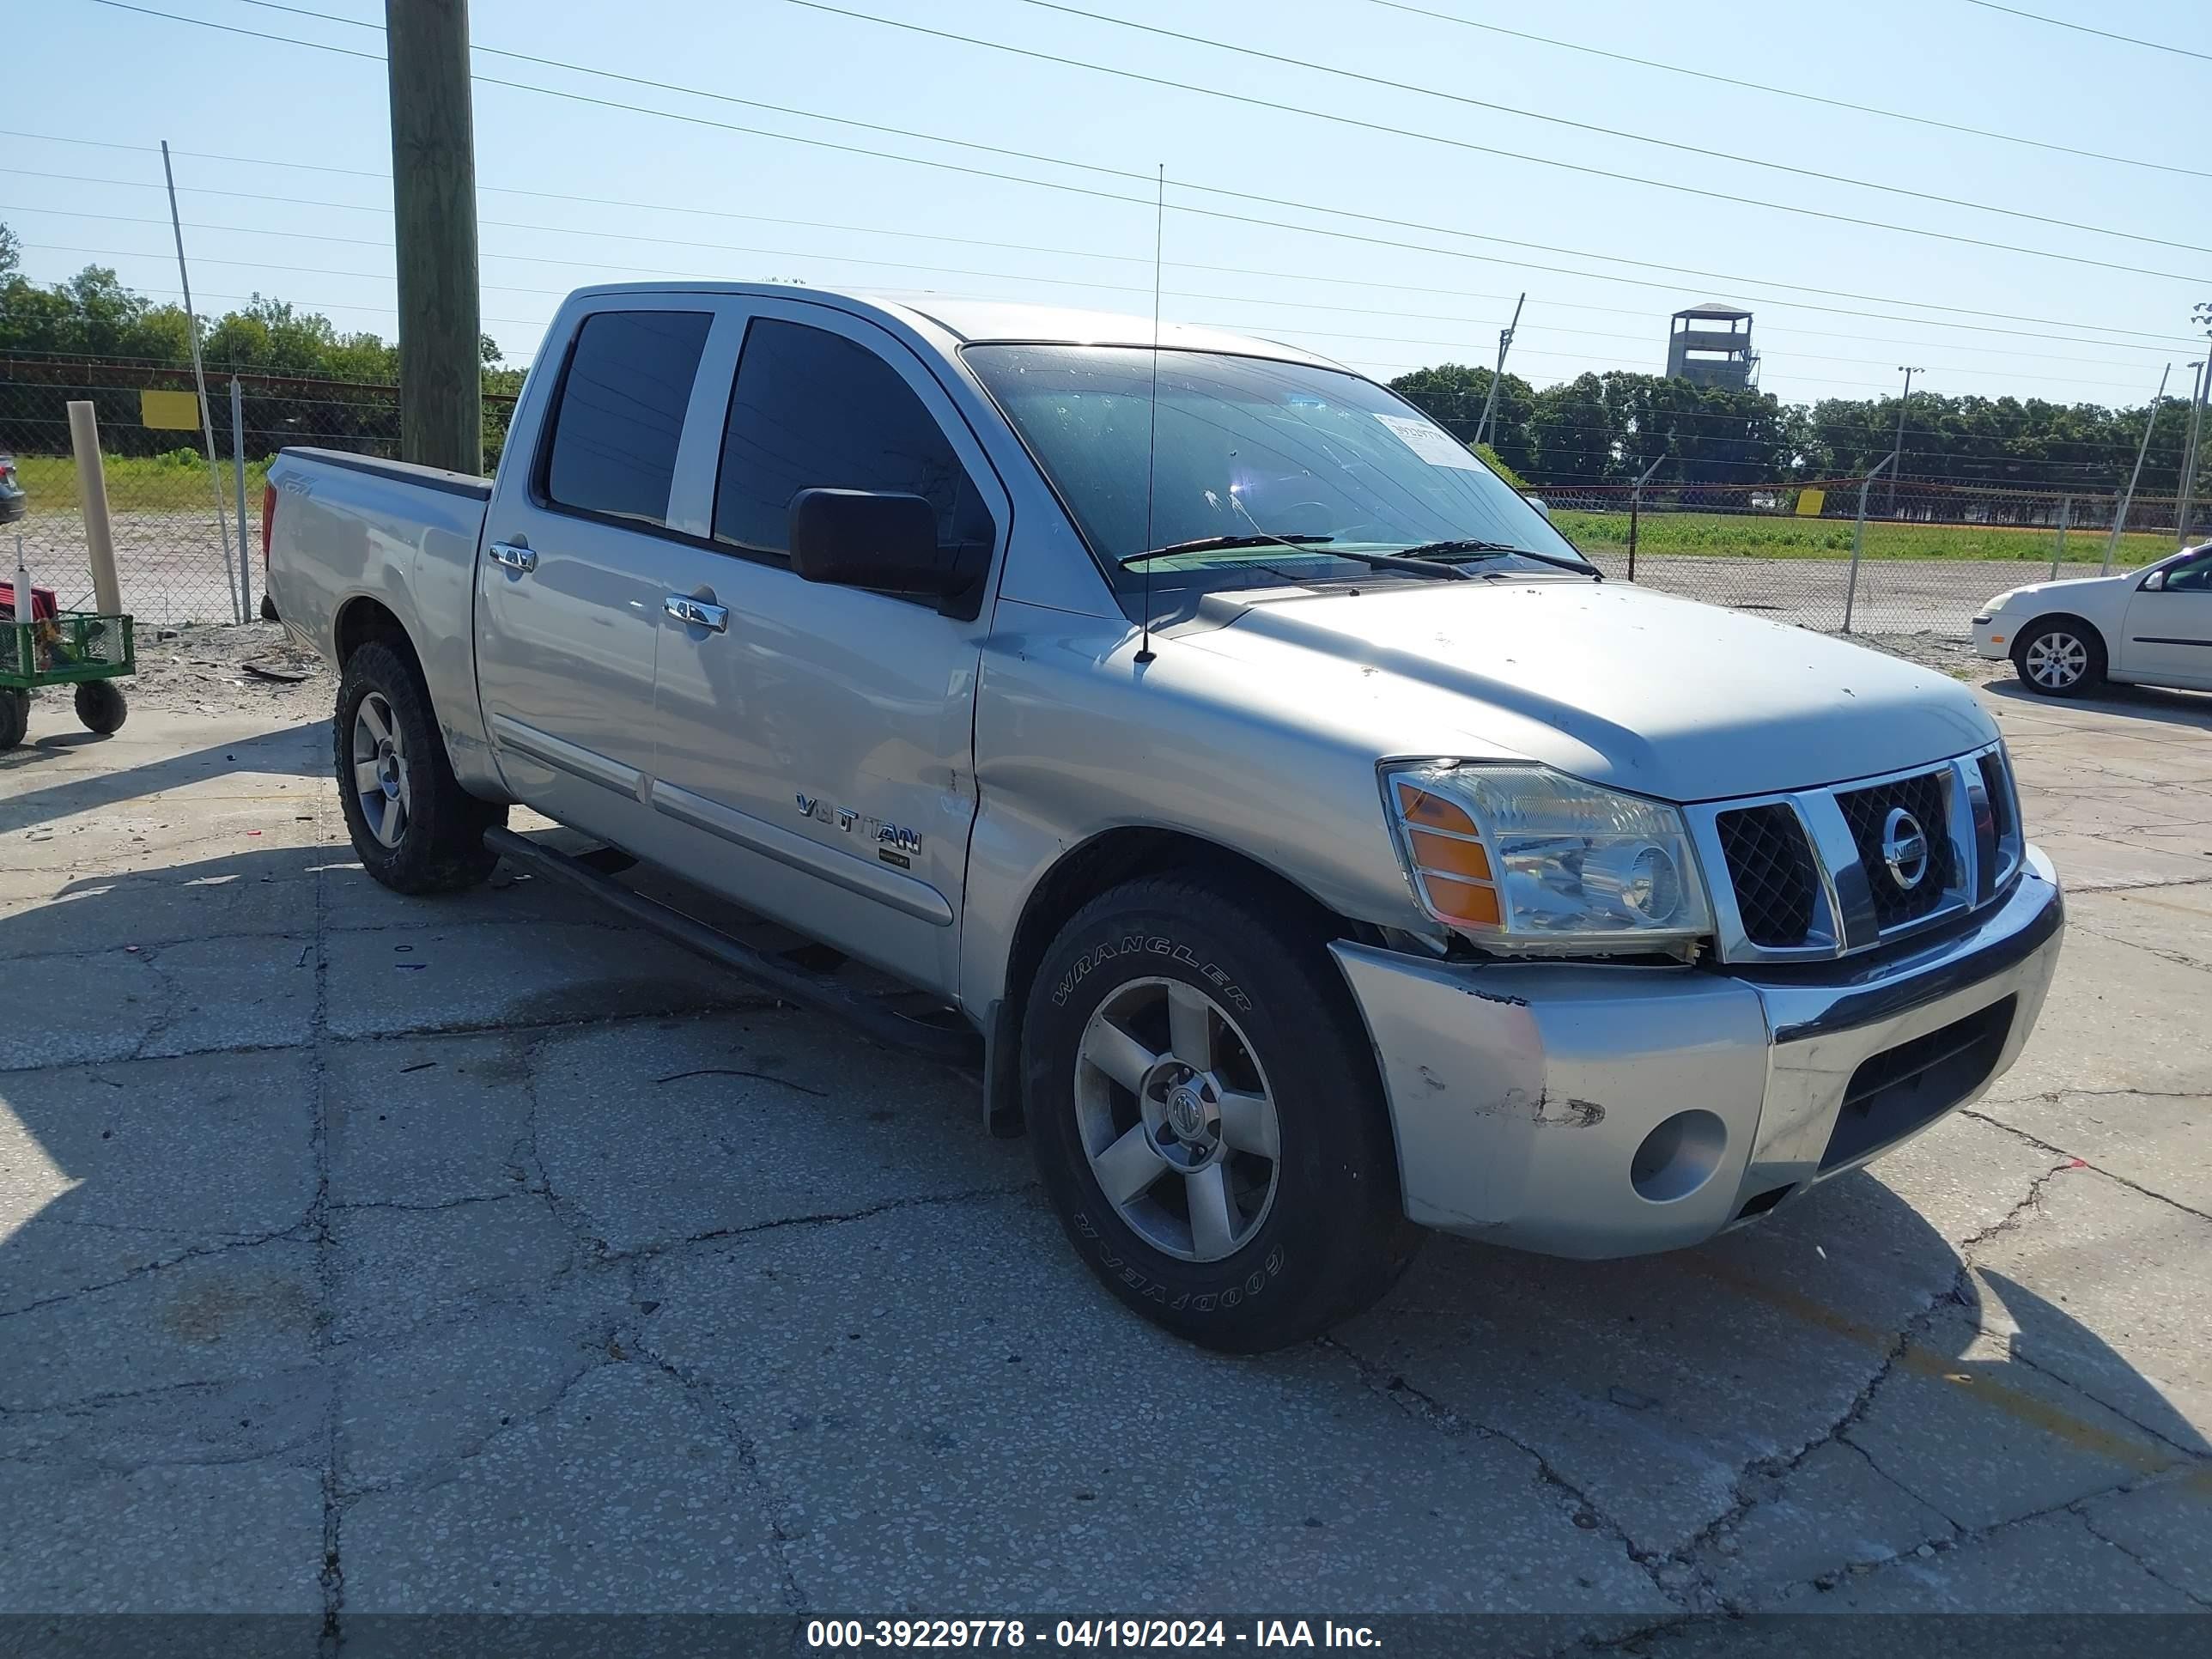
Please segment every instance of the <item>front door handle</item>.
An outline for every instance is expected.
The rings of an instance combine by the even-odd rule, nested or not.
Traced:
[[[534,550],[525,545],[501,542],[492,542],[487,548],[487,555],[493,562],[514,571],[526,573],[535,569],[537,556]]]
[[[682,594],[665,595],[664,605],[666,613],[678,621],[717,633],[726,632],[729,617],[728,607],[701,601]]]

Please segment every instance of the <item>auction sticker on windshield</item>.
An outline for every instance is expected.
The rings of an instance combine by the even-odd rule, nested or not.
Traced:
[[[1376,411],[1373,416],[1419,456],[1433,465],[1478,471],[1487,470],[1482,461],[1437,426],[1425,420]]]

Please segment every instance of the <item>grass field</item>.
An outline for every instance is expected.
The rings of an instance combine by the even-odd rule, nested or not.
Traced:
[[[1753,514],[1660,513],[1643,514],[1638,530],[1638,555],[1827,559],[1849,557],[1855,528],[1851,521]],[[1869,520],[1863,556],[1869,559],[2015,562],[2048,566],[2057,544],[2055,530],[1881,522]],[[1628,514],[1559,509],[1552,515],[1559,528],[1579,544],[1599,552],[1626,550],[1629,531]],[[2174,550],[2173,538],[2163,533],[2132,532],[2124,536],[2115,556],[2115,568],[2139,567]],[[2081,529],[2069,532],[2064,550],[2065,564],[2101,564],[2108,531]]]
[[[104,468],[112,512],[212,512],[214,495],[204,457],[194,449],[152,457],[106,457]],[[70,457],[17,455],[18,480],[30,498],[30,512],[76,512],[80,506],[75,464]],[[249,515],[257,513],[268,462],[249,459],[246,466]],[[232,466],[226,459],[220,470],[224,507],[230,511],[235,501]]]

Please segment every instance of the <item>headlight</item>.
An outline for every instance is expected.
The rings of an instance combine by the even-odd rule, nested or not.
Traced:
[[[1995,596],[1982,607],[1983,613],[1987,616],[1992,616],[2002,611],[2015,597],[2017,590],[2010,590]]]
[[[1401,854],[1417,896],[1431,916],[1492,950],[1526,953],[1624,953],[1676,948],[1711,932],[1711,911],[1685,824],[1676,808],[1601,787],[1541,767],[1430,761],[1385,767],[1382,780]]]

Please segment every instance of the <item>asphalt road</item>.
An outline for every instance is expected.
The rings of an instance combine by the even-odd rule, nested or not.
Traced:
[[[2031,826],[2069,882],[2072,928],[2050,1006],[2025,1057],[1983,1103],[1768,1223],[1695,1251],[1623,1263],[1566,1263],[1437,1239],[1382,1307],[1312,1346],[1253,1362],[1204,1355],[1121,1312],[1070,1255],[1034,1186],[1025,1146],[984,1136],[972,1085],[781,1008],[526,879],[443,902],[401,900],[367,881],[344,847],[321,724],[141,710],[115,738],[88,741],[43,700],[30,749],[0,760],[0,1613],[195,1611],[290,1614],[271,1651],[354,1642],[381,1613],[501,1610],[942,1613],[1510,1612],[1548,1615],[1527,1646],[1753,1609],[2205,1611],[2212,1600],[2212,700],[2159,693],[2064,708],[1987,692],[2020,762]]]

